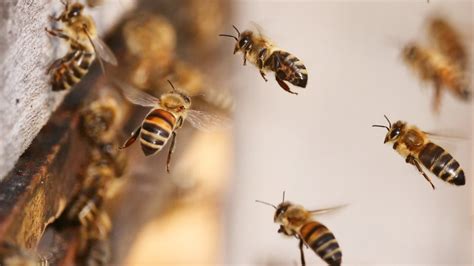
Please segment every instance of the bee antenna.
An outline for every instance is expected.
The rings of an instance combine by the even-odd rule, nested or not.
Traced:
[[[171,86],[173,90],[173,91],[177,91],[176,90],[174,86],[170,80],[167,80],[168,82]]]
[[[63,4],[65,7],[67,9],[69,2],[68,0],[60,0],[61,4]]]
[[[236,31],[238,33],[238,37],[240,37],[241,34],[237,27],[234,25],[232,25],[233,27]]]
[[[285,191],[283,191],[282,204],[285,200]]]
[[[278,208],[274,205],[263,201],[257,200],[256,201],[256,202],[261,203],[265,205],[267,205],[272,207],[276,209]]]
[[[385,119],[388,121],[390,129],[392,126],[392,125],[390,121],[386,115],[384,114]]]
[[[372,125],[372,127],[375,127],[386,128],[388,132],[389,131],[391,130],[386,126],[382,125]]]
[[[238,38],[234,36],[226,34],[219,34],[219,36],[228,37],[234,38],[237,42],[238,40]]]

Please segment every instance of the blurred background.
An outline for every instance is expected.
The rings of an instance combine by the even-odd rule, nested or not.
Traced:
[[[257,199],[279,204],[284,190],[288,200],[312,209],[348,204],[345,208],[315,218],[331,229],[341,245],[344,263],[355,265],[400,264],[421,264],[470,265],[472,261],[472,104],[459,101],[449,93],[444,92],[440,114],[433,113],[431,107],[433,90],[429,84],[422,83],[404,64],[401,57],[401,47],[411,40],[426,44],[426,19],[433,15],[443,16],[455,25],[472,52],[473,3],[468,1],[365,1],[232,1],[230,8],[233,19],[222,19],[217,32],[233,34],[232,23],[242,30],[254,27],[250,22],[256,22],[275,43],[303,60],[309,72],[309,82],[306,89],[294,88],[300,95],[291,95],[281,89],[272,77],[265,83],[253,66],[242,66],[242,54],[232,56],[233,40],[212,36],[212,42],[223,49],[218,60],[225,62],[224,74],[212,79],[233,91],[235,104],[233,132],[213,133],[196,133],[177,163],[189,165],[182,179],[188,183],[190,176],[200,184],[194,189],[142,228],[127,259],[125,264],[186,265],[228,264],[241,265],[295,265],[300,262],[296,239],[277,234],[278,226],[273,223],[273,208],[255,203]],[[434,140],[458,159],[466,174],[466,186],[454,187],[433,176],[436,190],[432,190],[422,176],[388,145],[382,145],[386,130],[371,128],[371,124],[385,124],[384,113],[394,122],[400,119],[416,125],[423,130],[464,137],[464,140]],[[310,250],[305,249],[308,265],[323,265],[322,261]]]

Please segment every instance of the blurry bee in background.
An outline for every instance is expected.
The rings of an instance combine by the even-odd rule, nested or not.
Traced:
[[[155,80],[165,80],[172,70],[174,60],[177,41],[176,33],[172,25],[166,18],[145,12],[141,12],[126,22],[123,28],[122,33],[127,49],[127,62],[130,67],[127,70],[128,81],[139,89],[148,89],[152,87],[156,87]]]
[[[312,218],[315,215],[325,213],[336,209],[343,206],[309,211],[299,205],[294,204],[284,200],[285,194],[283,194],[283,200],[278,206],[265,202],[256,200],[257,202],[272,206],[276,211],[274,217],[274,222],[280,224],[278,232],[288,236],[295,236],[299,241],[300,256],[302,265],[305,265],[303,246],[309,247],[322,259],[329,265],[341,265],[342,261],[342,253],[339,245],[333,233],[325,226]]]
[[[11,243],[5,242],[0,243],[0,265],[13,266],[48,266],[49,264],[48,260],[44,257],[38,255],[21,248]]]
[[[285,80],[296,86],[304,88],[306,87],[308,79],[308,73],[304,64],[295,56],[277,47],[266,38],[260,34],[249,30],[245,31],[241,34],[239,30],[234,26],[233,26],[237,33],[237,36],[226,34],[220,34],[219,36],[234,38],[236,42],[234,50],[234,54],[239,51],[243,53],[244,57],[244,65],[246,65],[246,61],[248,60],[259,69],[262,78],[266,81],[265,73],[269,71],[275,72],[275,78],[279,85],[286,91],[293,94],[297,94],[296,92],[292,92],[285,82]]]
[[[108,186],[110,183],[116,176],[114,169],[106,165],[93,163],[92,162],[86,170],[85,178],[80,193],[72,200],[72,204],[67,208],[66,215],[67,220],[72,221],[77,221],[82,226],[86,228],[93,228],[93,230],[97,235],[104,236],[109,230],[111,223],[107,215],[102,208],[106,195]]]
[[[430,141],[429,137],[429,133],[424,132],[414,126],[401,121],[398,121],[392,125],[389,119],[385,116],[390,126],[376,125],[372,126],[386,128],[388,132],[383,143],[393,143],[393,149],[403,156],[406,162],[415,166],[419,171],[431,185],[434,190],[435,188],[431,180],[423,170],[421,166],[422,165],[431,172],[444,181],[454,185],[461,186],[465,184],[465,175],[460,165],[446,150]]]
[[[104,67],[101,59],[113,65],[117,65],[117,60],[108,46],[98,37],[96,27],[92,17],[83,15],[84,6],[79,3],[74,3],[70,4],[68,0],[67,2],[62,2],[64,5],[64,11],[56,18],[52,17],[53,20],[61,21],[64,26],[64,29],[49,29],[45,28],[46,32],[53,36],[66,40],[69,44],[69,50],[65,56],[54,61],[46,72],[52,74],[51,82],[53,91],[59,91],[68,89],[72,87],[76,84],[86,75],[97,55],[104,70]]]
[[[117,124],[123,120],[123,110],[119,106],[117,100],[108,95],[104,95],[104,97],[99,97],[99,99],[93,101],[86,105],[81,111],[81,125],[83,134],[93,143],[97,143],[110,142],[116,134]]]
[[[428,31],[432,41],[437,49],[453,63],[458,65],[462,71],[466,71],[468,67],[468,56],[467,51],[465,45],[461,41],[460,35],[448,21],[443,18],[439,17],[433,17],[429,22]]]
[[[402,55],[404,60],[418,75],[421,80],[433,83],[435,90],[433,109],[438,112],[440,108],[442,88],[448,89],[460,99],[466,101],[470,99],[469,78],[469,74],[467,70],[467,54],[465,48],[461,43],[458,35],[450,25],[444,20],[440,18],[435,18],[430,22],[429,30],[430,36],[436,46],[433,48],[426,48],[414,43],[409,43],[403,48]]]
[[[90,266],[109,265],[112,257],[112,252],[110,243],[110,239],[90,239],[87,245],[85,250],[81,253],[80,258],[81,262],[85,265]]]
[[[140,126],[132,133],[130,138],[122,145],[121,149],[127,148],[139,138],[143,153],[148,156],[158,153],[166,144],[171,137],[170,149],[168,153],[166,170],[170,173],[170,163],[176,140],[176,131],[183,126],[183,124],[186,119],[195,127],[199,129],[206,129],[206,127],[219,124],[222,120],[215,116],[199,111],[191,109],[191,98],[186,94],[180,90],[178,90],[169,82],[172,88],[172,92],[164,93],[158,98],[155,97],[129,86],[123,84],[119,84],[126,98],[134,104],[146,107],[152,107],[151,111],[146,115],[144,120]]]

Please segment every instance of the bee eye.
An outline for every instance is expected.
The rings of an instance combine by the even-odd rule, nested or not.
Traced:
[[[396,137],[400,134],[400,129],[395,129],[391,132],[390,136],[392,139]]]
[[[243,47],[248,44],[249,40],[246,38],[244,38],[239,41],[239,46],[242,47]]]
[[[74,7],[69,14],[69,16],[70,18],[79,16],[81,12],[81,8],[79,7]]]

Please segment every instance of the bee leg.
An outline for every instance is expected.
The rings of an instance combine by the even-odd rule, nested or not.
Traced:
[[[431,185],[434,190],[436,188],[430,179],[423,170],[416,159],[412,155],[408,155],[406,159],[406,162],[415,166],[418,170]]]
[[[286,91],[292,94],[298,95],[297,94],[299,93],[293,92],[292,92],[286,83],[281,79],[276,76],[276,80],[280,86],[282,88]]]
[[[260,69],[260,73],[263,79],[267,82],[268,81],[266,77],[265,78],[265,73],[261,70]]]
[[[68,40],[72,39],[67,35],[63,33],[61,29],[51,29],[45,28],[45,31],[49,34],[53,36],[67,40]]]
[[[141,130],[141,126],[139,126],[131,135],[129,139],[120,147],[119,148],[119,149],[123,149],[128,147],[135,142],[138,137],[139,134]]]
[[[435,82],[435,93],[433,103],[433,110],[437,113],[439,113],[441,102],[441,94],[442,90],[441,87],[440,82]]]
[[[64,62],[63,58],[58,58],[60,59],[57,59],[51,63],[51,64],[48,68],[46,72],[46,74],[52,73],[51,72],[52,70],[57,68],[64,63]]]
[[[302,266],[305,266],[305,260],[304,253],[303,249],[304,243],[302,239],[301,238],[299,244],[300,254],[301,262]]]
[[[176,140],[176,134],[173,130],[172,137],[172,138],[169,151],[168,154],[167,160],[167,164],[166,169],[169,174],[170,172],[170,168],[171,156],[174,151],[175,144]]]

